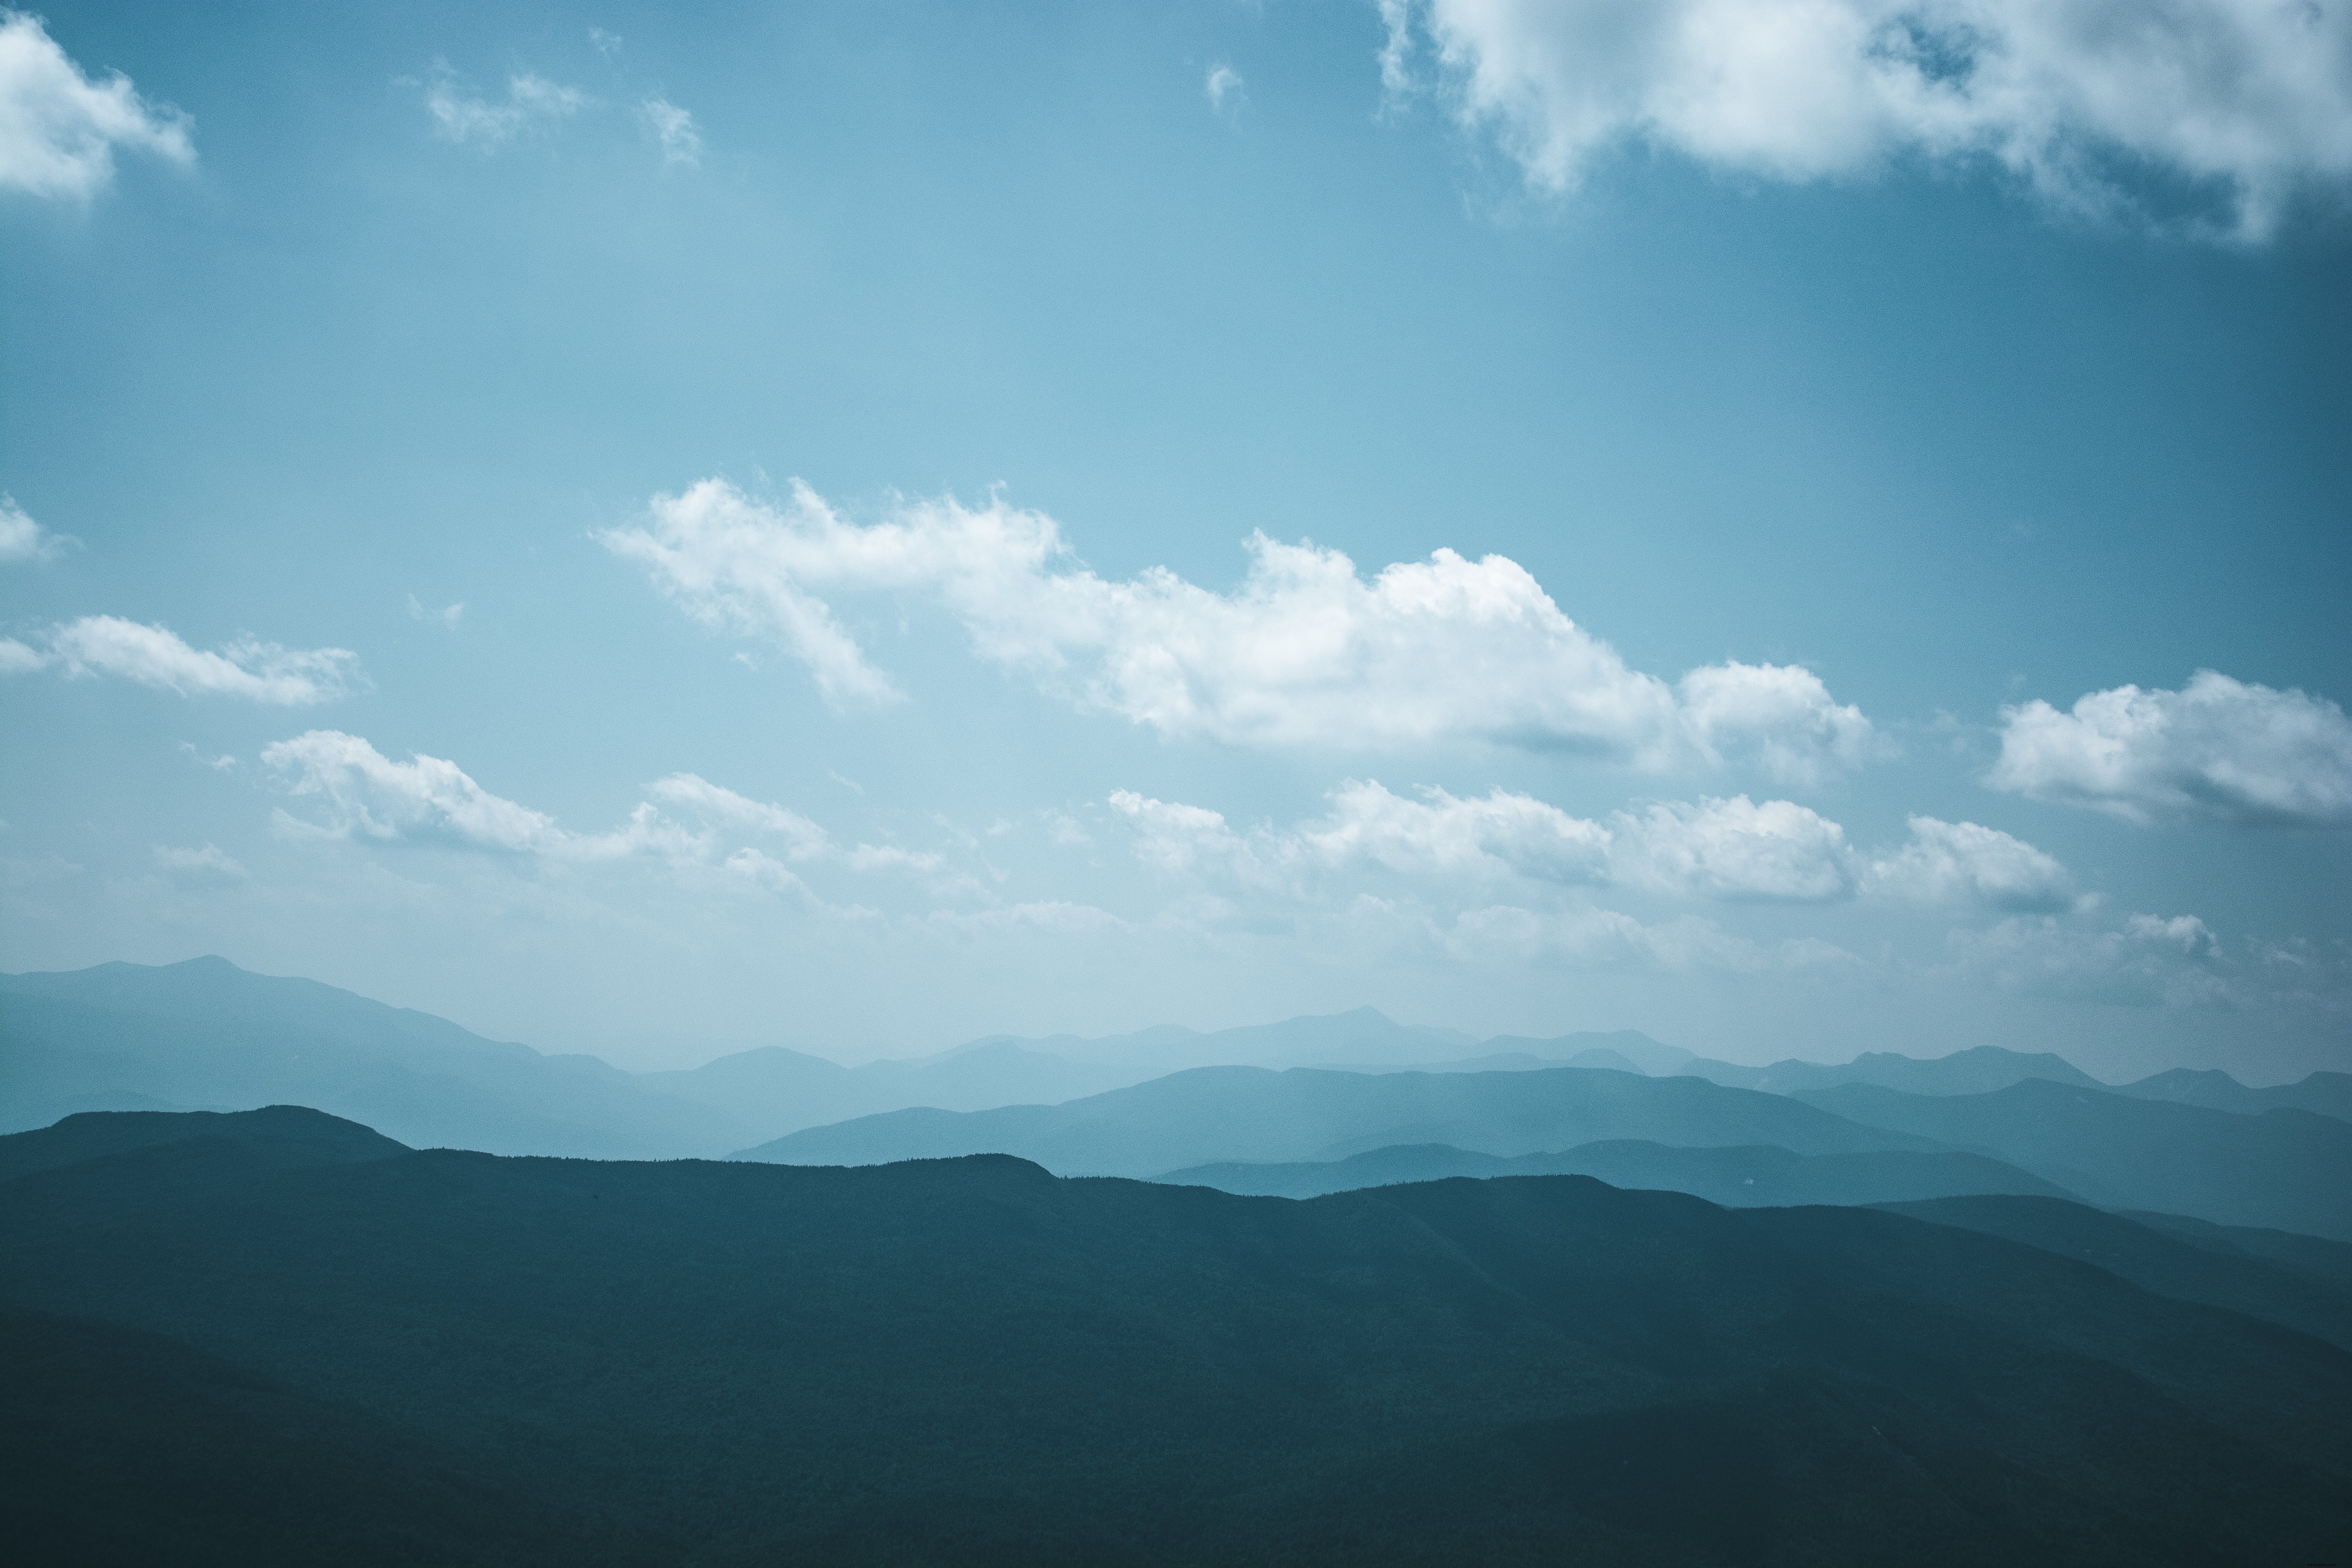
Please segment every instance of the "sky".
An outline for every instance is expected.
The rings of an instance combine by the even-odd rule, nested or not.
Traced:
[[[2352,1056],[2352,0],[1263,0],[1160,5],[170,5],[112,0],[0,16],[0,967],[16,972],[215,954],[442,1015],[489,1036],[655,1068],[772,1043],[857,1061],[991,1035],[1223,1026],[1360,1006],[1482,1035],[1624,1028],[1738,1062],[2007,1045],[2122,1079],[2187,1064],[2275,1082]]]

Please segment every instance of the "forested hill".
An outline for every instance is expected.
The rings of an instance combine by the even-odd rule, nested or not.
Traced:
[[[518,1159],[432,1150],[297,1166],[215,1126],[208,1137],[121,1149],[0,1184],[0,1276],[13,1317],[6,1530],[21,1561],[1221,1563],[2188,1563],[2327,1561],[2352,1543],[2352,1355],[2255,1316],[2158,1296],[2096,1266],[1998,1236],[1867,1209],[1732,1209],[1572,1176],[1439,1181],[1293,1202],[1110,1179],[1065,1180],[1003,1155],[851,1169]],[[286,1477],[275,1489],[237,1468],[244,1455]]]

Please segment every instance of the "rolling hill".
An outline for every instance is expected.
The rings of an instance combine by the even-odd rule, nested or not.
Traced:
[[[240,1140],[215,1136],[131,1147],[0,1184],[0,1282],[40,1364],[7,1373],[16,1431],[58,1431],[74,1465],[58,1487],[137,1473],[82,1517],[23,1482],[0,1495],[21,1562],[93,1562],[89,1542],[170,1541],[175,1561],[319,1562],[315,1484],[432,1561],[1164,1563],[2188,1563],[2326,1561],[2352,1533],[2352,1355],[2236,1311],[2162,1297],[2088,1263],[1992,1235],[1865,1208],[1738,1209],[1566,1176],[1418,1184],[1294,1202],[1124,1181],[1063,1180],[1002,1155],[852,1170],[510,1159],[436,1150],[291,1169],[220,1156]],[[220,1501],[262,1499],[257,1521]]]

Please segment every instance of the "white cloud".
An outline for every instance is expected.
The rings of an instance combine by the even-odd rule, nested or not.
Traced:
[[[290,795],[316,803],[326,820],[308,826],[329,836],[382,840],[420,839],[514,853],[561,852],[573,839],[545,815],[485,791],[452,762],[420,754],[404,764],[385,758],[364,739],[335,731],[315,731],[264,747],[260,761],[282,777]]]
[[[2124,205],[2116,175],[2145,171],[2214,192],[2218,227],[2251,240],[2268,236],[2299,190],[2340,184],[2352,172],[2352,10],[2338,0],[1381,0],[1390,37],[1381,62],[1391,92],[1412,91],[1424,53],[1463,124],[1493,134],[1539,189],[1570,191],[1597,157],[1627,143],[1648,143],[1717,166],[1792,182],[1870,173],[1901,157],[1994,159],[2063,207],[2095,210]]]
[[[640,105],[639,113],[660,143],[667,165],[698,166],[704,144],[690,111],[657,97],[645,100]]]
[[[838,843],[825,829],[789,808],[751,799],[688,773],[660,778],[620,826],[598,835],[563,829],[551,816],[486,791],[453,762],[421,754],[404,763],[383,756],[367,740],[338,731],[316,731],[265,747],[260,758],[291,795],[314,808],[310,818],[280,815],[280,827],[295,836],[421,843],[579,864],[650,856],[677,863],[716,864],[753,884],[782,892],[803,886],[788,864],[818,862],[856,873],[887,870],[929,875],[942,869],[943,857],[895,846]],[[781,859],[744,839],[749,837],[779,846]]]
[[[249,875],[246,868],[210,842],[197,849],[156,846],[153,851],[155,861],[161,868],[181,875],[245,880]]]
[[[608,59],[617,58],[625,46],[622,37],[600,26],[592,26],[588,30],[588,38],[593,47]]]
[[[463,602],[455,602],[436,611],[428,608],[412,593],[407,597],[407,612],[412,619],[423,623],[436,624],[448,630],[456,630],[462,619],[466,606]]]
[[[146,625],[110,616],[85,616],[42,633],[43,648],[12,639],[0,639],[0,673],[19,674],[53,667],[69,677],[115,677],[186,695],[229,695],[280,706],[301,706],[338,700],[363,682],[355,653],[337,648],[298,650],[244,637],[216,651],[199,651],[162,625]]]
[[[1524,569],[1498,554],[1474,561],[1443,549],[1425,561],[1391,564],[1368,582],[1339,551],[1252,537],[1248,577],[1230,595],[1202,588],[1160,567],[1119,583],[1076,563],[1053,519],[992,500],[975,510],[950,499],[898,504],[882,521],[855,525],[799,483],[781,508],[757,500],[717,479],[654,498],[646,524],[600,535],[617,554],[639,562],[686,611],[717,629],[772,638],[809,668],[826,700],[844,708],[901,701],[902,694],[836,617],[826,595],[881,591],[929,595],[962,622],[982,657],[1030,673],[1047,692],[1176,737],[1248,746],[1323,746],[1381,751],[1478,742],[1598,755],[1657,769],[1748,761],[1795,783],[1858,765],[1883,747],[1867,721],[1802,668],[1729,663],[1691,671],[1677,687],[1628,667],[1613,648],[1567,617]]]
[[[2029,844],[1979,825],[1912,817],[1910,841],[1874,861],[1849,847],[1843,826],[1794,802],[1732,797],[1649,804],[1598,820],[1579,818],[1532,797],[1498,789],[1467,799],[1434,788],[1407,799],[1371,781],[1349,781],[1331,793],[1327,814],[1291,827],[1237,832],[1214,810],[1117,791],[1108,803],[1133,828],[1138,859],[1164,874],[1206,877],[1262,892],[1328,898],[1329,874],[1373,867],[1426,882],[1488,882],[1509,878],[1558,886],[1616,887],[1677,898],[1738,901],[1827,902],[1864,895],[1912,902],[2033,910],[2073,907],[2072,880],[2057,861]]]
[[[1926,902],[1980,901],[1999,910],[2057,913],[2077,903],[2072,877],[2057,860],[2035,847],[2000,831],[1973,823],[1947,823],[1929,816],[1910,816],[1911,841],[1897,851],[1870,864],[1864,884],[1873,893]]]
[[[47,530],[25,512],[10,496],[0,494],[0,563],[53,561],[69,548],[79,547],[79,541],[68,535],[62,535]]]
[[[1656,803],[1636,813],[1614,814],[1615,840],[1610,858],[1612,881],[1679,896],[1737,900],[1816,901],[1851,897],[1855,883],[1843,827],[1794,803],[1780,799],[1755,804],[1745,795],[1688,803]]]
[[[1205,79],[1204,90],[1213,112],[1223,112],[1230,106],[1237,109],[1246,100],[1244,80],[1229,64],[1218,63],[1210,68]]]
[[[2011,918],[1984,931],[1958,931],[1949,938],[1959,967],[2002,988],[2034,994],[2129,1005],[2194,1005],[2221,1004],[2243,999],[2234,965],[2208,925],[2197,917],[2132,914],[2119,927],[2093,928],[2051,916]]]
[[[425,101],[437,135],[454,143],[477,145],[488,153],[529,129],[557,122],[584,108],[589,100],[583,92],[525,71],[509,78],[505,100],[494,102],[472,94],[460,85],[446,63],[438,62],[424,85]]]
[[[2352,827],[2352,723],[2335,702],[2292,689],[2281,691],[2202,669],[2179,691],[2124,687],[2086,694],[2065,714],[2039,700],[2003,710],[2002,752],[1986,779],[1991,786],[2040,799],[2096,808],[2137,823],[2200,818],[2235,824]]]
[[[116,149],[143,152],[184,166],[194,163],[190,118],[174,107],[144,102],[129,79],[118,71],[102,82],[89,79],[49,36],[40,16],[0,9],[0,188],[37,196],[86,201],[112,181]]]

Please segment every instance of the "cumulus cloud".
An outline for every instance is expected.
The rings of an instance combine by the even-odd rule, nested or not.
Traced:
[[[213,651],[196,650],[163,625],[146,625],[110,616],[86,616],[40,634],[40,647],[0,637],[0,673],[19,674],[50,668],[74,678],[113,677],[188,696],[227,695],[279,706],[305,706],[341,699],[363,681],[355,653],[339,648],[296,650],[247,637]]]
[[[280,827],[292,836],[416,843],[576,864],[644,857],[717,866],[750,883],[776,891],[805,890],[793,866],[816,862],[860,873],[880,870],[934,873],[943,867],[941,856],[887,845],[843,844],[817,824],[782,805],[757,801],[685,772],[656,781],[623,824],[604,833],[583,833],[564,828],[550,815],[488,792],[453,762],[419,753],[404,763],[386,758],[363,738],[332,731],[315,731],[265,747],[260,760],[310,815],[280,814]]]
[[[144,153],[184,166],[194,163],[191,119],[178,109],[142,100],[129,79],[118,71],[100,82],[89,78],[48,35],[41,17],[0,9],[0,188],[39,197],[87,201],[112,181],[116,149]]]
[[[690,112],[656,96],[646,100],[639,105],[639,114],[662,147],[664,163],[683,166],[698,166],[703,149],[702,139]]]
[[[1497,554],[1473,561],[1447,549],[1364,578],[1340,552],[1252,537],[1248,576],[1232,594],[1204,589],[1158,567],[1128,581],[1107,580],[1075,561],[1054,519],[1002,501],[969,509],[951,498],[901,503],[871,525],[848,522],[803,484],[776,507],[715,479],[652,500],[646,523],[600,535],[612,551],[646,567],[659,588],[714,629],[772,639],[808,668],[826,700],[841,708],[887,704],[904,697],[835,614],[829,596],[874,591],[929,595],[961,621],[982,657],[1032,675],[1045,689],[1088,710],[1114,713],[1167,736],[1244,746],[1328,746],[1384,751],[1471,742],[1594,755],[1658,769],[1752,762],[1788,782],[1807,782],[1864,763],[1884,745],[1866,719],[1803,668],[1730,663],[1691,671],[1677,685],[1629,668],[1615,649],[1566,616],[1525,569]]]
[[[79,546],[79,540],[47,530],[22,510],[10,495],[0,494],[0,563],[52,561],[68,550]]]
[[[510,76],[503,100],[483,99],[461,85],[446,62],[437,62],[423,87],[425,106],[436,135],[451,142],[491,151],[530,129],[555,123],[581,110],[589,102],[585,93],[526,71]]]
[[[1735,901],[1828,902],[1865,896],[1914,902],[2023,910],[2065,909],[2074,904],[2071,878],[2057,861],[2029,844],[1983,826],[1913,816],[1910,840],[1874,860],[1851,847],[1841,825],[1791,801],[1729,797],[1647,804],[1599,820],[1580,818],[1530,796],[1499,789],[1468,799],[1433,788],[1409,799],[1372,781],[1349,781],[1332,792],[1324,816],[1291,826],[1237,832],[1218,811],[1121,791],[1108,803],[1132,828],[1138,859],[1163,873],[1209,876],[1243,887],[1307,897],[1328,890],[1319,879],[1337,872],[1374,867],[1426,882],[1517,879],[1564,886],[1626,889],[1682,899]]]
[[[2000,831],[1972,823],[1950,823],[1916,815],[1908,819],[1912,839],[1894,853],[1871,862],[1863,881],[1871,892],[1927,902],[1949,902],[1969,899],[2006,911],[2056,912],[2074,906],[2077,900],[2072,878],[2061,863],[2035,847]]]
[[[2078,211],[2128,205],[2123,181],[2147,173],[2207,194],[2215,227],[2251,240],[2268,236],[2300,190],[2340,187],[2352,172],[2352,8],[2336,0],[1381,0],[1389,32],[1381,68],[1391,93],[1437,83],[1465,126],[1492,134],[1539,189],[1570,191],[1597,158],[1623,144],[1644,143],[1723,168],[1790,182],[1869,173],[1899,157],[1992,159],[2023,178],[2046,199]]]
[[[2282,691],[2202,669],[2179,692],[2126,686],[2084,695],[2065,713],[2039,700],[2003,710],[2002,752],[1986,778],[1991,786],[2040,799],[2091,807],[2141,824],[2199,818],[2232,824],[2342,828],[2352,826],[2352,723],[2335,702],[2292,689]]]
[[[1218,63],[1210,68],[1205,79],[1204,90],[1213,112],[1223,112],[1230,107],[1236,108],[1245,101],[1244,80],[1229,64]]]

